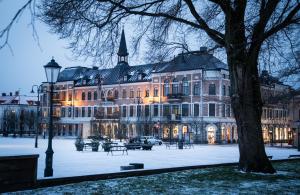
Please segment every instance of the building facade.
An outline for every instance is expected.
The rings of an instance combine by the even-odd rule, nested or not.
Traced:
[[[208,52],[204,46],[197,52],[179,54],[170,61],[144,65],[130,66],[128,62],[128,54],[124,32],[123,30],[118,55],[118,62],[115,67],[108,69],[89,68],[80,66],[66,68],[60,73],[58,81],[55,85],[54,111],[55,123],[55,136],[82,136],[97,135],[120,139],[144,135],[150,135],[157,136],[166,140],[172,140],[180,138],[199,143],[237,143],[237,129],[230,103],[230,84],[228,66]],[[48,94],[46,93],[41,95],[42,114],[44,118],[44,127],[46,129],[49,99]],[[268,120],[263,119],[265,136],[266,142],[270,140]],[[279,113],[286,119],[286,107],[280,107]],[[285,122],[281,124],[284,131],[288,131],[289,127]],[[273,90],[277,90],[281,85],[277,82]],[[277,113],[277,108],[274,104],[271,111]],[[47,89],[47,83],[42,86]],[[270,110],[268,106],[264,109]]]

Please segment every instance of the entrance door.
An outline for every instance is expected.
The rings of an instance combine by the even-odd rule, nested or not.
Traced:
[[[214,144],[215,142],[215,132],[213,131],[208,131],[208,143],[210,144]]]
[[[208,144],[214,144],[216,139],[215,137],[216,127],[212,125],[209,125],[207,128],[207,138]]]

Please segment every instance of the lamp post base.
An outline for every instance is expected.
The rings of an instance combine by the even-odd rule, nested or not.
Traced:
[[[53,170],[52,166],[53,158],[53,152],[54,154],[53,150],[47,150],[46,153],[46,167],[44,171],[44,177],[49,177],[53,176]]]

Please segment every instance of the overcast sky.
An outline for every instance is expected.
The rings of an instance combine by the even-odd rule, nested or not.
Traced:
[[[30,25],[30,12],[27,10],[14,26],[10,34],[9,41],[11,47],[13,51],[13,55],[8,47],[0,50],[0,60],[1,58],[0,67],[0,93],[4,92],[9,93],[20,89],[21,94],[31,94],[29,92],[33,84],[39,84],[46,79],[43,66],[49,62],[53,56],[56,61],[63,67],[81,65],[92,65],[90,63],[77,60],[76,61],[72,60],[72,56],[70,51],[66,49],[67,45],[66,41],[58,39],[58,36],[49,32],[49,28],[44,24],[36,21],[36,27],[39,37],[40,49],[38,44],[34,39],[32,35],[32,28]],[[4,0],[0,2],[0,29],[7,25],[10,20],[19,8],[24,4],[25,0]]]

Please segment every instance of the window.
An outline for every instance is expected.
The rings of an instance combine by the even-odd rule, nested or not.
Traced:
[[[228,94],[227,92],[228,96],[230,96],[231,92],[231,88],[232,87],[228,86]]]
[[[61,117],[65,117],[65,108],[63,108],[65,107],[61,108]]]
[[[140,72],[138,75],[138,80],[142,80],[143,76]]]
[[[178,94],[179,92],[179,86],[178,81],[175,77],[173,80],[172,87],[172,94]]]
[[[70,106],[68,109],[68,117],[72,117],[72,110]]]
[[[93,116],[97,116],[98,108],[99,107],[94,107],[94,111],[92,112],[94,112]]]
[[[94,91],[94,100],[97,100],[97,91]]]
[[[182,104],[182,116],[189,116],[189,104]]]
[[[199,104],[194,104],[194,116],[199,116]]]
[[[196,82],[194,85],[194,95],[200,95],[200,86],[199,82]]]
[[[91,113],[92,111],[91,107],[88,107],[88,117],[91,117]]]
[[[230,108],[231,110],[230,105],[226,105],[226,117],[231,117],[230,114],[231,113]]]
[[[118,90],[115,90],[114,93],[114,98],[117,99],[118,99],[119,93],[118,95]]]
[[[134,90],[132,88],[130,91],[130,98],[134,98]]]
[[[170,114],[170,106],[168,105],[163,105],[163,116],[169,116]]]
[[[215,104],[209,104],[209,116],[213,116],[214,118],[215,114]]]
[[[146,89],[145,93],[145,97],[149,97],[150,96],[150,92],[149,89]]]
[[[105,98],[105,96],[104,91],[101,91],[101,99],[104,100]]]
[[[163,96],[167,96],[169,93],[169,81],[166,79],[164,82],[164,87]]]
[[[222,96],[226,96],[226,86],[224,84],[222,87]]]
[[[159,114],[159,109],[158,105],[154,105],[153,110],[153,114],[154,116],[158,116]]]
[[[130,117],[133,117],[134,115],[134,107],[132,106],[130,106]]]
[[[126,89],[123,89],[122,94],[122,98],[127,98],[127,96]]]
[[[226,105],[224,104],[222,104],[222,110],[221,114],[222,112],[222,117],[226,117],[225,116]]]
[[[110,89],[107,93],[107,97],[113,97],[113,94],[111,90]]]
[[[126,115],[127,108],[126,110],[126,106],[122,106],[122,117],[126,117],[127,113]]]
[[[215,84],[209,84],[209,95],[216,95],[216,88]]]
[[[61,99],[62,101],[66,101],[66,91],[62,91],[64,92],[61,92]]]
[[[158,97],[158,88],[156,88],[158,87],[154,88],[154,97]]]
[[[186,76],[183,80],[183,91],[182,89],[183,95],[188,96],[189,94],[189,84],[187,79]]]
[[[68,101],[72,101],[72,92],[69,92],[68,95]]]
[[[138,105],[137,108],[137,117],[140,117],[141,115],[141,105]]]
[[[85,92],[82,92],[82,98],[80,99],[85,100]]]
[[[150,106],[149,105],[145,105],[145,117],[149,117],[150,115]]]
[[[123,81],[127,81],[128,78],[126,74],[125,76],[124,74]]]
[[[92,99],[92,95],[90,91],[88,93],[88,100],[91,100]]]
[[[137,97],[141,97],[141,92],[140,88],[138,88],[137,93]]]
[[[82,115],[80,116],[85,117],[85,107],[82,107]]]
[[[77,106],[75,109],[75,117],[79,117],[79,108]]]

